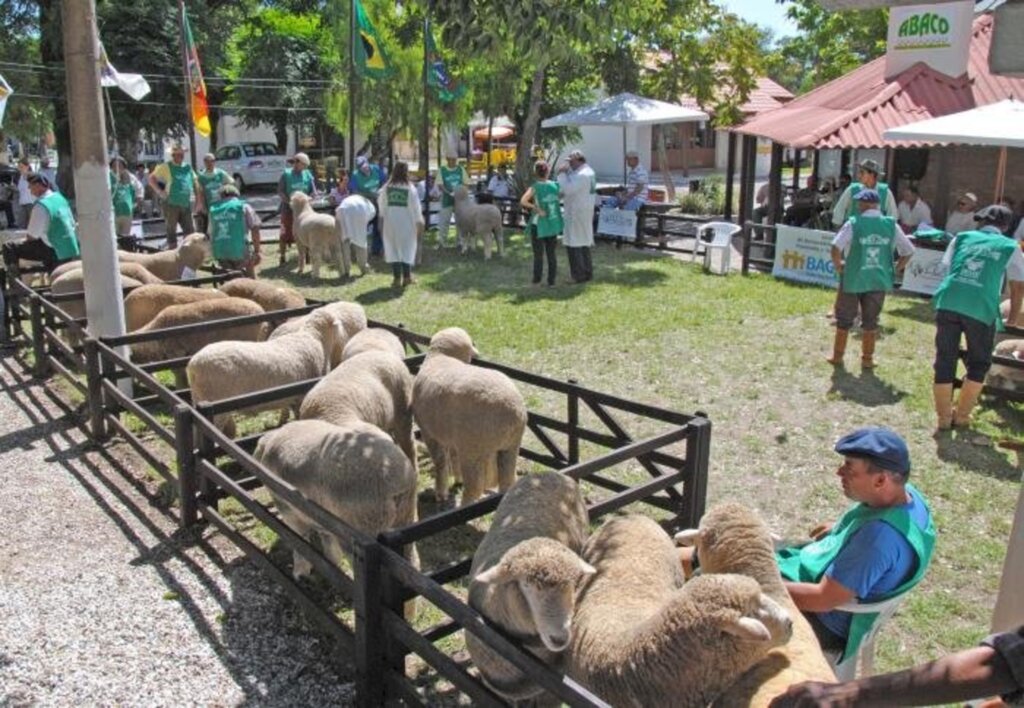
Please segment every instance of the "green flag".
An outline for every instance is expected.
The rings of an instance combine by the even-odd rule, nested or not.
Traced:
[[[427,67],[428,67],[427,84],[434,88],[438,98],[441,102],[450,103],[462,97],[466,91],[466,86],[454,79],[448,71],[434,41],[432,31],[428,28],[426,39]]]
[[[390,74],[391,69],[387,55],[382,46],[378,35],[359,0],[352,0],[356,15],[358,38],[355,47],[356,61],[360,74],[375,78],[383,78]]]

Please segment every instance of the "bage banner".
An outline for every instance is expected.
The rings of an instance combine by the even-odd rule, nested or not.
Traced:
[[[775,277],[834,288],[839,283],[831,258],[831,244],[834,236],[832,232],[785,226],[778,226],[776,236],[775,256],[772,273]]]

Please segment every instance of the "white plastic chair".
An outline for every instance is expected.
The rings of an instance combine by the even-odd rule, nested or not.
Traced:
[[[704,247],[704,268],[710,272],[722,275],[728,274],[731,266],[732,244],[732,238],[742,230],[741,226],[728,222],[708,222],[698,227],[692,259],[694,261],[700,248]],[[708,231],[712,232],[712,238],[709,243],[702,239],[703,234]]]
[[[855,600],[835,608],[841,611],[858,614],[871,613],[878,613],[878,616],[863,638],[859,648],[855,655],[832,665],[837,677],[840,682],[854,681],[858,674],[857,670],[859,662],[861,668],[860,675],[869,676],[873,674],[875,643],[878,633],[894,615],[907,593],[906,593],[875,603],[862,603]]]

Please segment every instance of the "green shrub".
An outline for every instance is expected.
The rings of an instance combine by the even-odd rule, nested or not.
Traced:
[[[682,195],[678,200],[679,206],[683,213],[698,215],[716,215],[724,213],[725,193],[724,177],[719,176],[713,176],[701,181],[699,189],[695,192],[689,192]]]

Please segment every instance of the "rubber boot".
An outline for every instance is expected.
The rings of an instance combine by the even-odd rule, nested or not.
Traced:
[[[842,366],[847,342],[849,335],[849,330],[836,328],[834,337],[833,352],[831,356],[825,359],[834,366]]]
[[[983,383],[970,380],[965,378],[961,389],[955,412],[953,416],[952,424],[956,427],[968,427],[971,419],[971,413],[979,398],[983,387]]]
[[[279,265],[284,267],[286,260],[286,246],[283,242],[279,242]]]
[[[877,330],[862,331],[861,360],[862,369],[873,369],[875,366],[874,357],[875,346],[877,339]]]
[[[952,407],[952,400],[953,388],[952,384],[933,384],[933,395],[937,420],[937,431],[949,430],[952,425],[953,414]]]

